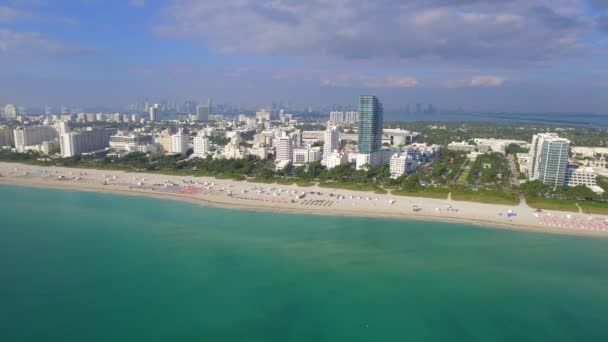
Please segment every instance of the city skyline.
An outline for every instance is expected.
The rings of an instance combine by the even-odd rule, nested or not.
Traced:
[[[134,0],[110,3],[98,1],[9,1],[0,6],[0,76],[0,102],[42,106],[47,104],[124,106],[142,98],[199,99],[213,98],[217,103],[231,103],[252,106],[282,98],[299,107],[337,103],[352,104],[352,97],[362,93],[372,93],[382,98],[386,108],[395,108],[406,103],[433,103],[442,108],[465,108],[473,110],[556,112],[572,111],[606,113],[608,101],[603,94],[608,87],[608,4],[597,0],[524,1],[398,1],[386,0],[376,3],[353,0],[339,2],[249,1],[156,1]]]

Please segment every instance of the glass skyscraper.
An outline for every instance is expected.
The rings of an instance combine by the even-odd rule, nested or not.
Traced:
[[[381,149],[383,122],[383,108],[381,103],[377,97],[369,95],[361,95],[359,103],[358,132],[358,144],[359,154],[371,155],[377,152]]]

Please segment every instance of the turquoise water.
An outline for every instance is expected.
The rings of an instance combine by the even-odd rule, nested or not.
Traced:
[[[608,240],[498,230],[451,224],[262,213],[208,208],[172,201],[101,194],[0,186],[0,341],[584,341],[608,341]]]

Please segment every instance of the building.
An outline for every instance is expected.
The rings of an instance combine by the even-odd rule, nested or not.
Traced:
[[[110,138],[111,136],[116,134],[117,130],[112,128],[107,129],[93,130],[92,129],[81,131],[65,133],[60,136],[60,145],[62,157],[71,157],[86,153],[103,150],[109,146]]]
[[[359,121],[358,120],[359,113],[354,111],[345,112],[341,111],[333,111],[331,112],[330,113],[330,118],[329,122],[333,125],[355,124]]]
[[[196,108],[196,112],[197,120],[200,121],[208,121],[211,113],[210,112],[210,107],[201,105],[197,105]]]
[[[556,133],[542,133],[533,136],[532,142],[529,154],[529,163],[528,170],[531,180],[539,180],[548,185],[553,186],[562,186],[566,184],[566,174],[568,163],[569,149],[570,141],[564,138],[560,138]]]
[[[467,141],[464,141],[460,142],[452,142],[446,146],[448,150],[458,151],[471,152],[476,150],[477,146],[473,145],[470,145]]]
[[[50,141],[55,139],[58,137],[57,130],[53,126],[45,125],[40,125],[38,126],[30,126],[20,127],[14,130],[15,145],[18,151],[22,152],[26,150],[26,146],[40,145],[45,141]]]
[[[135,152],[141,150],[140,146],[145,146],[153,144],[153,139],[152,135],[140,135],[139,133],[125,134],[122,132],[118,132],[117,134],[110,137],[109,146],[117,151],[126,152]]]
[[[340,152],[336,150],[336,151],[331,152],[327,160],[326,169],[330,170],[338,166],[348,164],[348,158],[346,154],[342,152]]]
[[[309,163],[309,156],[308,149],[306,148],[294,148],[293,151],[293,165],[296,166],[301,166]]]
[[[149,120],[152,122],[159,122],[160,120],[160,106],[159,104],[155,104],[155,105],[149,108]]]
[[[519,172],[525,174],[523,175],[529,176],[529,169],[528,169],[530,161],[530,155],[527,153],[517,153],[515,157],[518,161],[519,168]]]
[[[253,147],[248,149],[248,153],[253,156],[255,156],[261,159],[262,160],[267,160],[268,158],[268,148],[265,146],[261,146],[257,147]]]
[[[390,174],[391,178],[396,179],[400,177],[406,173],[408,168],[407,166],[408,162],[408,158],[407,154],[400,154],[396,153],[391,156],[389,165],[390,169]]]
[[[314,162],[321,160],[322,153],[320,147],[306,147],[302,148],[293,148],[293,166],[299,166]]]
[[[329,157],[331,153],[340,148],[340,132],[336,126],[328,127],[324,134],[323,157],[322,164],[327,167]]]
[[[7,104],[4,108],[4,116],[8,119],[16,119],[19,114],[20,114],[19,111],[18,107],[12,104]]]
[[[159,145],[161,151],[166,153],[167,152],[171,152],[172,148],[172,141],[171,134],[169,130],[163,130],[165,131],[161,132],[160,136],[155,137],[155,143]]]
[[[597,175],[594,170],[590,167],[577,167],[573,165],[567,166],[566,179],[567,185],[572,187],[576,186],[583,185],[590,187],[597,186]]]
[[[412,132],[407,130],[401,129],[383,129],[383,135],[382,144],[387,143],[392,146],[399,146],[408,145],[414,143],[421,133],[416,132]]]
[[[188,150],[189,146],[189,135],[185,133],[184,132],[182,128],[180,128],[177,133],[171,136],[171,153],[178,154],[186,154]]]
[[[11,147],[15,145],[14,136],[13,130],[7,127],[0,127],[0,148],[5,146],[9,146]]]
[[[54,123],[53,126],[59,135],[63,134],[68,133],[70,132],[70,128],[67,121],[58,121]]]
[[[474,141],[477,145],[478,151],[483,152],[496,152],[500,153],[505,154],[508,146],[514,144],[526,149],[530,148],[530,143],[523,141],[519,140],[503,139],[496,139],[492,138],[488,139],[479,138],[475,138]]]
[[[256,112],[256,119],[259,121],[270,121],[271,119],[271,112],[270,112],[265,109],[261,109],[260,111]]]
[[[369,155],[369,157],[360,157],[357,161],[357,170],[366,164],[359,164],[360,159],[362,163],[367,159],[367,164],[374,166],[378,164],[376,154],[380,151],[382,144],[383,116],[383,106],[377,97],[369,95],[361,95],[359,101],[358,134],[358,151],[359,155]]]
[[[206,155],[210,150],[210,141],[208,138],[201,134],[193,138],[194,154],[197,156],[202,157]]]
[[[293,148],[291,138],[287,136],[282,136],[284,137],[275,138],[273,142],[273,146],[275,147],[276,151],[276,155],[275,160],[287,160],[291,161],[293,157]]]

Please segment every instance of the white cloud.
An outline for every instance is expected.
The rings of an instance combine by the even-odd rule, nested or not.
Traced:
[[[128,0],[128,4],[131,6],[136,7],[141,7],[145,5],[145,0]]]
[[[481,75],[479,76],[473,76],[470,81],[470,86],[475,87],[496,87],[501,86],[505,83],[506,79],[502,77],[491,75]]]
[[[36,32],[21,32],[5,29],[0,29],[0,55],[28,53],[70,54],[93,54],[101,52],[97,49],[84,47],[54,40],[46,37],[40,33]]]
[[[18,10],[14,8],[4,6],[0,6],[0,23],[6,23],[13,22],[19,20],[26,19],[31,17],[32,16],[22,11]]]
[[[363,88],[380,89],[387,88],[385,89],[396,88],[408,88],[415,87],[420,83],[416,78],[407,76],[365,76],[348,74],[344,74],[329,78],[324,78],[320,81],[323,86],[336,87]]]
[[[163,11],[165,17],[155,29],[158,34],[168,37],[200,39],[203,44],[223,53],[248,53],[292,56],[299,59],[334,58],[342,60],[366,60],[378,63],[397,65],[424,63],[476,66],[504,66],[537,64],[567,56],[581,55],[587,48],[585,36],[596,29],[594,21],[581,11],[571,10],[564,4],[575,3],[580,0],[567,1],[491,0],[482,1],[468,0],[457,1],[449,0],[379,0],[375,1],[361,0],[274,0],[270,1],[174,0],[173,4]]]

